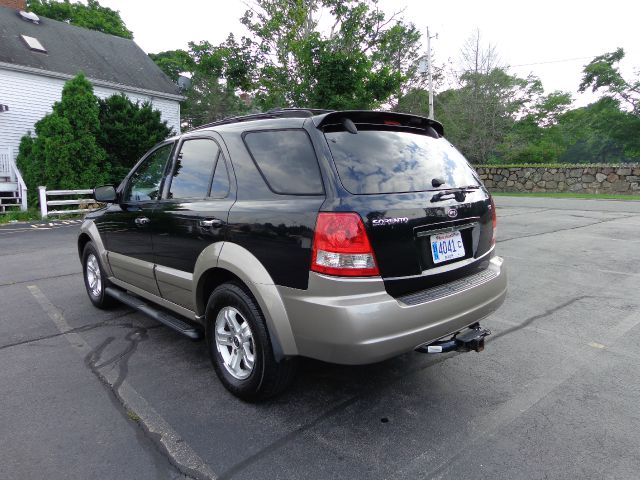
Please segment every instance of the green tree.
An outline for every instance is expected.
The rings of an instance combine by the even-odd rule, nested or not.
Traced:
[[[80,2],[76,2],[72,3],[68,0],[59,1],[51,0],[27,0],[27,9],[44,17],[64,22],[77,26],[129,39],[133,39],[133,33],[127,28],[118,11],[105,7],[101,6],[97,0],[88,0],[86,5]]]
[[[580,92],[585,92],[589,87],[594,92],[603,90],[606,96],[616,100],[634,115],[640,117],[640,77],[630,81],[624,79],[621,74],[617,65],[624,57],[625,54],[623,48],[618,48],[616,51],[595,57],[583,70],[583,77],[579,89]]]
[[[378,8],[377,0],[257,0],[240,21],[254,34],[251,39],[244,38],[242,47],[250,52],[250,68],[243,69],[247,74],[245,80],[252,82],[252,91],[257,105],[264,109],[276,107],[307,107],[340,109],[363,108],[375,108],[397,96],[404,81],[411,75],[419,44],[420,34],[412,24],[403,22],[394,15],[389,18]],[[320,15],[332,26],[329,33],[323,33],[318,27],[318,19]]]
[[[502,141],[496,148],[495,154],[492,160],[497,163],[556,163],[565,152],[567,148],[567,138],[563,129],[559,124],[560,120],[572,102],[572,98],[569,93],[557,91],[545,96],[540,97],[528,113],[516,121],[505,135]]]
[[[166,51],[155,54],[150,53],[149,56],[160,68],[165,74],[175,82],[177,82],[179,75],[184,72],[193,73],[196,67],[195,60],[191,57],[187,51],[179,49],[178,50]]]
[[[68,189],[86,188],[103,183],[109,178],[109,165],[105,163],[106,153],[96,140],[100,127],[98,102],[93,93],[93,87],[82,73],[65,83],[60,101],[54,104],[53,111],[35,124],[35,138],[23,138],[20,147],[17,162],[32,195],[37,194],[37,185],[45,185],[51,189],[59,188]]]
[[[611,163],[637,161],[640,157],[640,118],[620,109],[619,101],[610,97],[604,97],[596,102],[587,106],[569,111],[561,116],[558,124],[564,136],[567,148],[560,161],[571,163]]]
[[[247,113],[249,108],[228,84],[222,83],[219,78],[197,72],[192,78],[192,85],[186,95],[186,100],[183,104],[182,116],[183,123],[189,128],[220,120],[229,117]]]
[[[518,117],[527,114],[529,106],[536,96],[540,94],[542,88],[539,80],[534,77],[522,78],[508,74],[503,68],[494,68],[487,73],[465,72],[461,77],[461,87],[447,90],[436,96],[436,118],[444,124],[446,135],[472,163],[483,163],[491,159]]]
[[[435,118],[444,125],[446,135],[472,163],[485,163],[495,157],[498,149],[519,119],[530,114],[532,106],[542,93],[542,83],[535,77],[531,76],[524,78],[509,74],[506,67],[502,66],[494,46],[482,44],[480,32],[476,31],[465,43],[461,51],[460,65],[453,70],[448,82],[449,88],[435,94]],[[428,112],[428,92],[423,88],[413,88],[400,98],[396,110],[427,116]],[[441,68],[438,74],[442,74]]]
[[[131,102],[123,93],[99,101],[99,112],[100,128],[98,136],[98,143],[106,152],[107,162],[110,166],[110,183],[118,184],[145,152],[162,140],[174,133],[161,118],[160,112],[153,109],[150,103]]]

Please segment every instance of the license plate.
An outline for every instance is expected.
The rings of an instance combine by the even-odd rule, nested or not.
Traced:
[[[451,232],[434,235],[430,237],[431,245],[431,250],[434,264],[440,263],[465,256],[465,252],[461,234],[458,230],[454,232]]]

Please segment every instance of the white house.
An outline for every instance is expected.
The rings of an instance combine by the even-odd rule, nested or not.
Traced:
[[[53,103],[59,100],[65,82],[82,71],[92,83],[97,96],[103,98],[122,92],[134,101],[150,101],[175,132],[180,132],[180,102],[183,98],[177,87],[133,41],[25,13],[24,0],[0,0],[0,213],[6,211],[8,205],[26,205],[20,178],[15,162],[21,137],[29,131],[33,132],[35,123],[52,110]]]

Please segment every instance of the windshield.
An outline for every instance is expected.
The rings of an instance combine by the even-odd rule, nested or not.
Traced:
[[[443,138],[438,139],[425,135],[405,131],[381,130],[359,130],[357,134],[352,134],[345,131],[329,132],[325,133],[342,183],[351,194],[363,194],[398,193],[432,190],[436,190],[432,185],[432,179],[437,178],[445,183],[437,189],[462,187],[479,184],[472,169],[462,154]]]

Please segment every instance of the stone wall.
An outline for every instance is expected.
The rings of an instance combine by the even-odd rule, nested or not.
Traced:
[[[483,165],[475,167],[486,187],[490,190],[508,192],[565,192],[588,193],[640,194],[640,164],[622,164],[618,165],[600,165],[538,166],[534,167],[524,166],[491,166]]]

